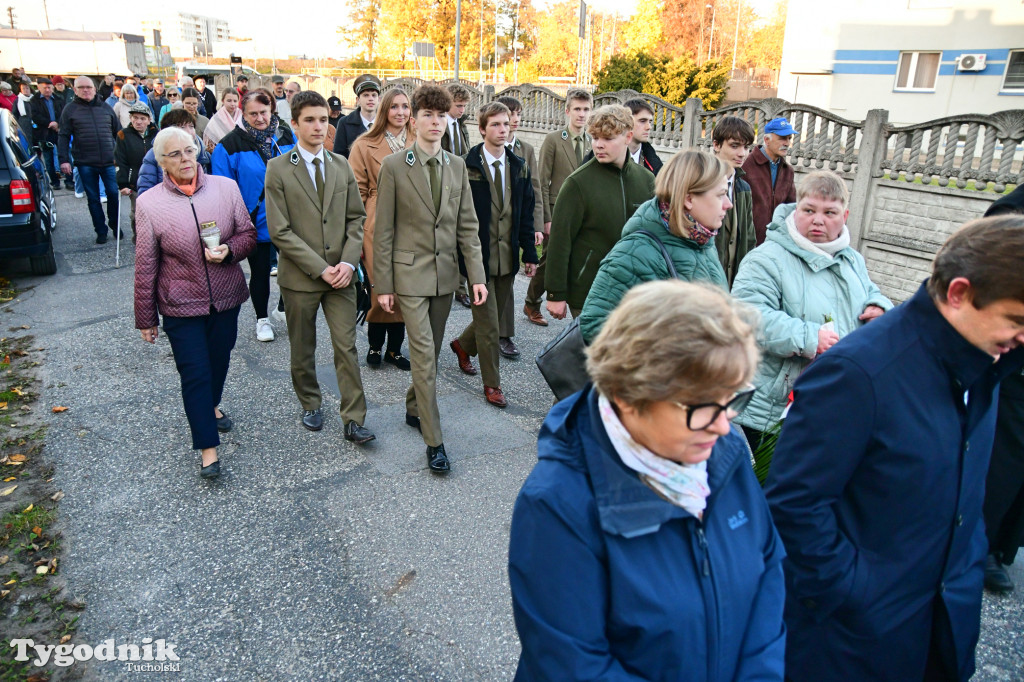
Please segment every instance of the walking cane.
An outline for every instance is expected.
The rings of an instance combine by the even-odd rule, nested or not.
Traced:
[[[117,224],[115,238],[116,242],[115,265],[116,269],[120,267],[120,252],[121,230],[120,226],[121,222],[121,197],[123,196],[119,190],[117,193]]]

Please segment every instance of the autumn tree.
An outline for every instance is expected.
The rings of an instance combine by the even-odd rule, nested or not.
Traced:
[[[342,36],[341,40],[350,46],[360,50],[363,57],[367,62],[374,62],[375,49],[380,31],[381,7],[381,0],[355,0],[350,6],[348,15],[349,25],[337,27],[337,33]]]
[[[537,23],[535,49],[528,59],[530,66],[543,76],[570,76],[576,73],[578,50],[578,12],[579,4],[577,0],[562,0],[548,6],[547,11],[541,14]]]
[[[597,73],[598,93],[629,89],[653,95],[678,106],[683,106],[689,97],[700,98],[705,109],[713,109],[724,99],[729,73],[729,68],[714,59],[699,65],[687,55],[673,59],[644,52],[632,54],[620,54],[611,58],[605,68]]]

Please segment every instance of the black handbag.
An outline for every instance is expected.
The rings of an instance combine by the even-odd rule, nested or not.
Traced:
[[[355,274],[356,280],[355,284],[356,288],[356,320],[357,324],[362,325],[366,320],[367,315],[371,307],[371,284],[365,266],[359,259]]]
[[[584,388],[590,379],[586,369],[586,361],[585,344],[580,330],[579,317],[575,319],[541,350],[536,359],[537,366],[555,396],[559,401]],[[671,278],[678,278],[678,274],[663,242],[654,234],[645,230],[639,230],[635,233],[645,235],[657,243],[668,268]]]

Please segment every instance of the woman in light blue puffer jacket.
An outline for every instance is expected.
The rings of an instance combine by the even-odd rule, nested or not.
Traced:
[[[763,354],[754,382],[757,391],[748,407],[735,421],[742,425],[752,448],[756,450],[763,436],[780,420],[796,378],[815,357],[871,319],[892,308],[893,304],[870,279],[864,259],[850,244],[849,232],[846,226],[848,194],[844,181],[834,173],[819,170],[804,177],[797,192],[797,203],[777,206],[764,243],[752,251],[742,261],[732,289],[734,296],[758,309],[762,319],[758,338]]]

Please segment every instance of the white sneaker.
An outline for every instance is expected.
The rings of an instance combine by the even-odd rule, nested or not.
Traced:
[[[276,277],[278,274],[278,268],[279,267],[275,266],[271,268],[270,272],[270,276]]]
[[[106,203],[107,201],[107,200],[106,196],[101,196],[100,199],[101,203]]]
[[[268,318],[261,318],[256,321],[256,336],[258,341],[265,342],[270,342],[275,340],[275,336],[274,329]]]
[[[85,194],[76,192],[75,194],[76,198],[80,199],[85,197]]]
[[[270,314],[273,319],[277,321],[284,322],[286,321],[286,315],[285,311],[281,311],[275,308]]]

